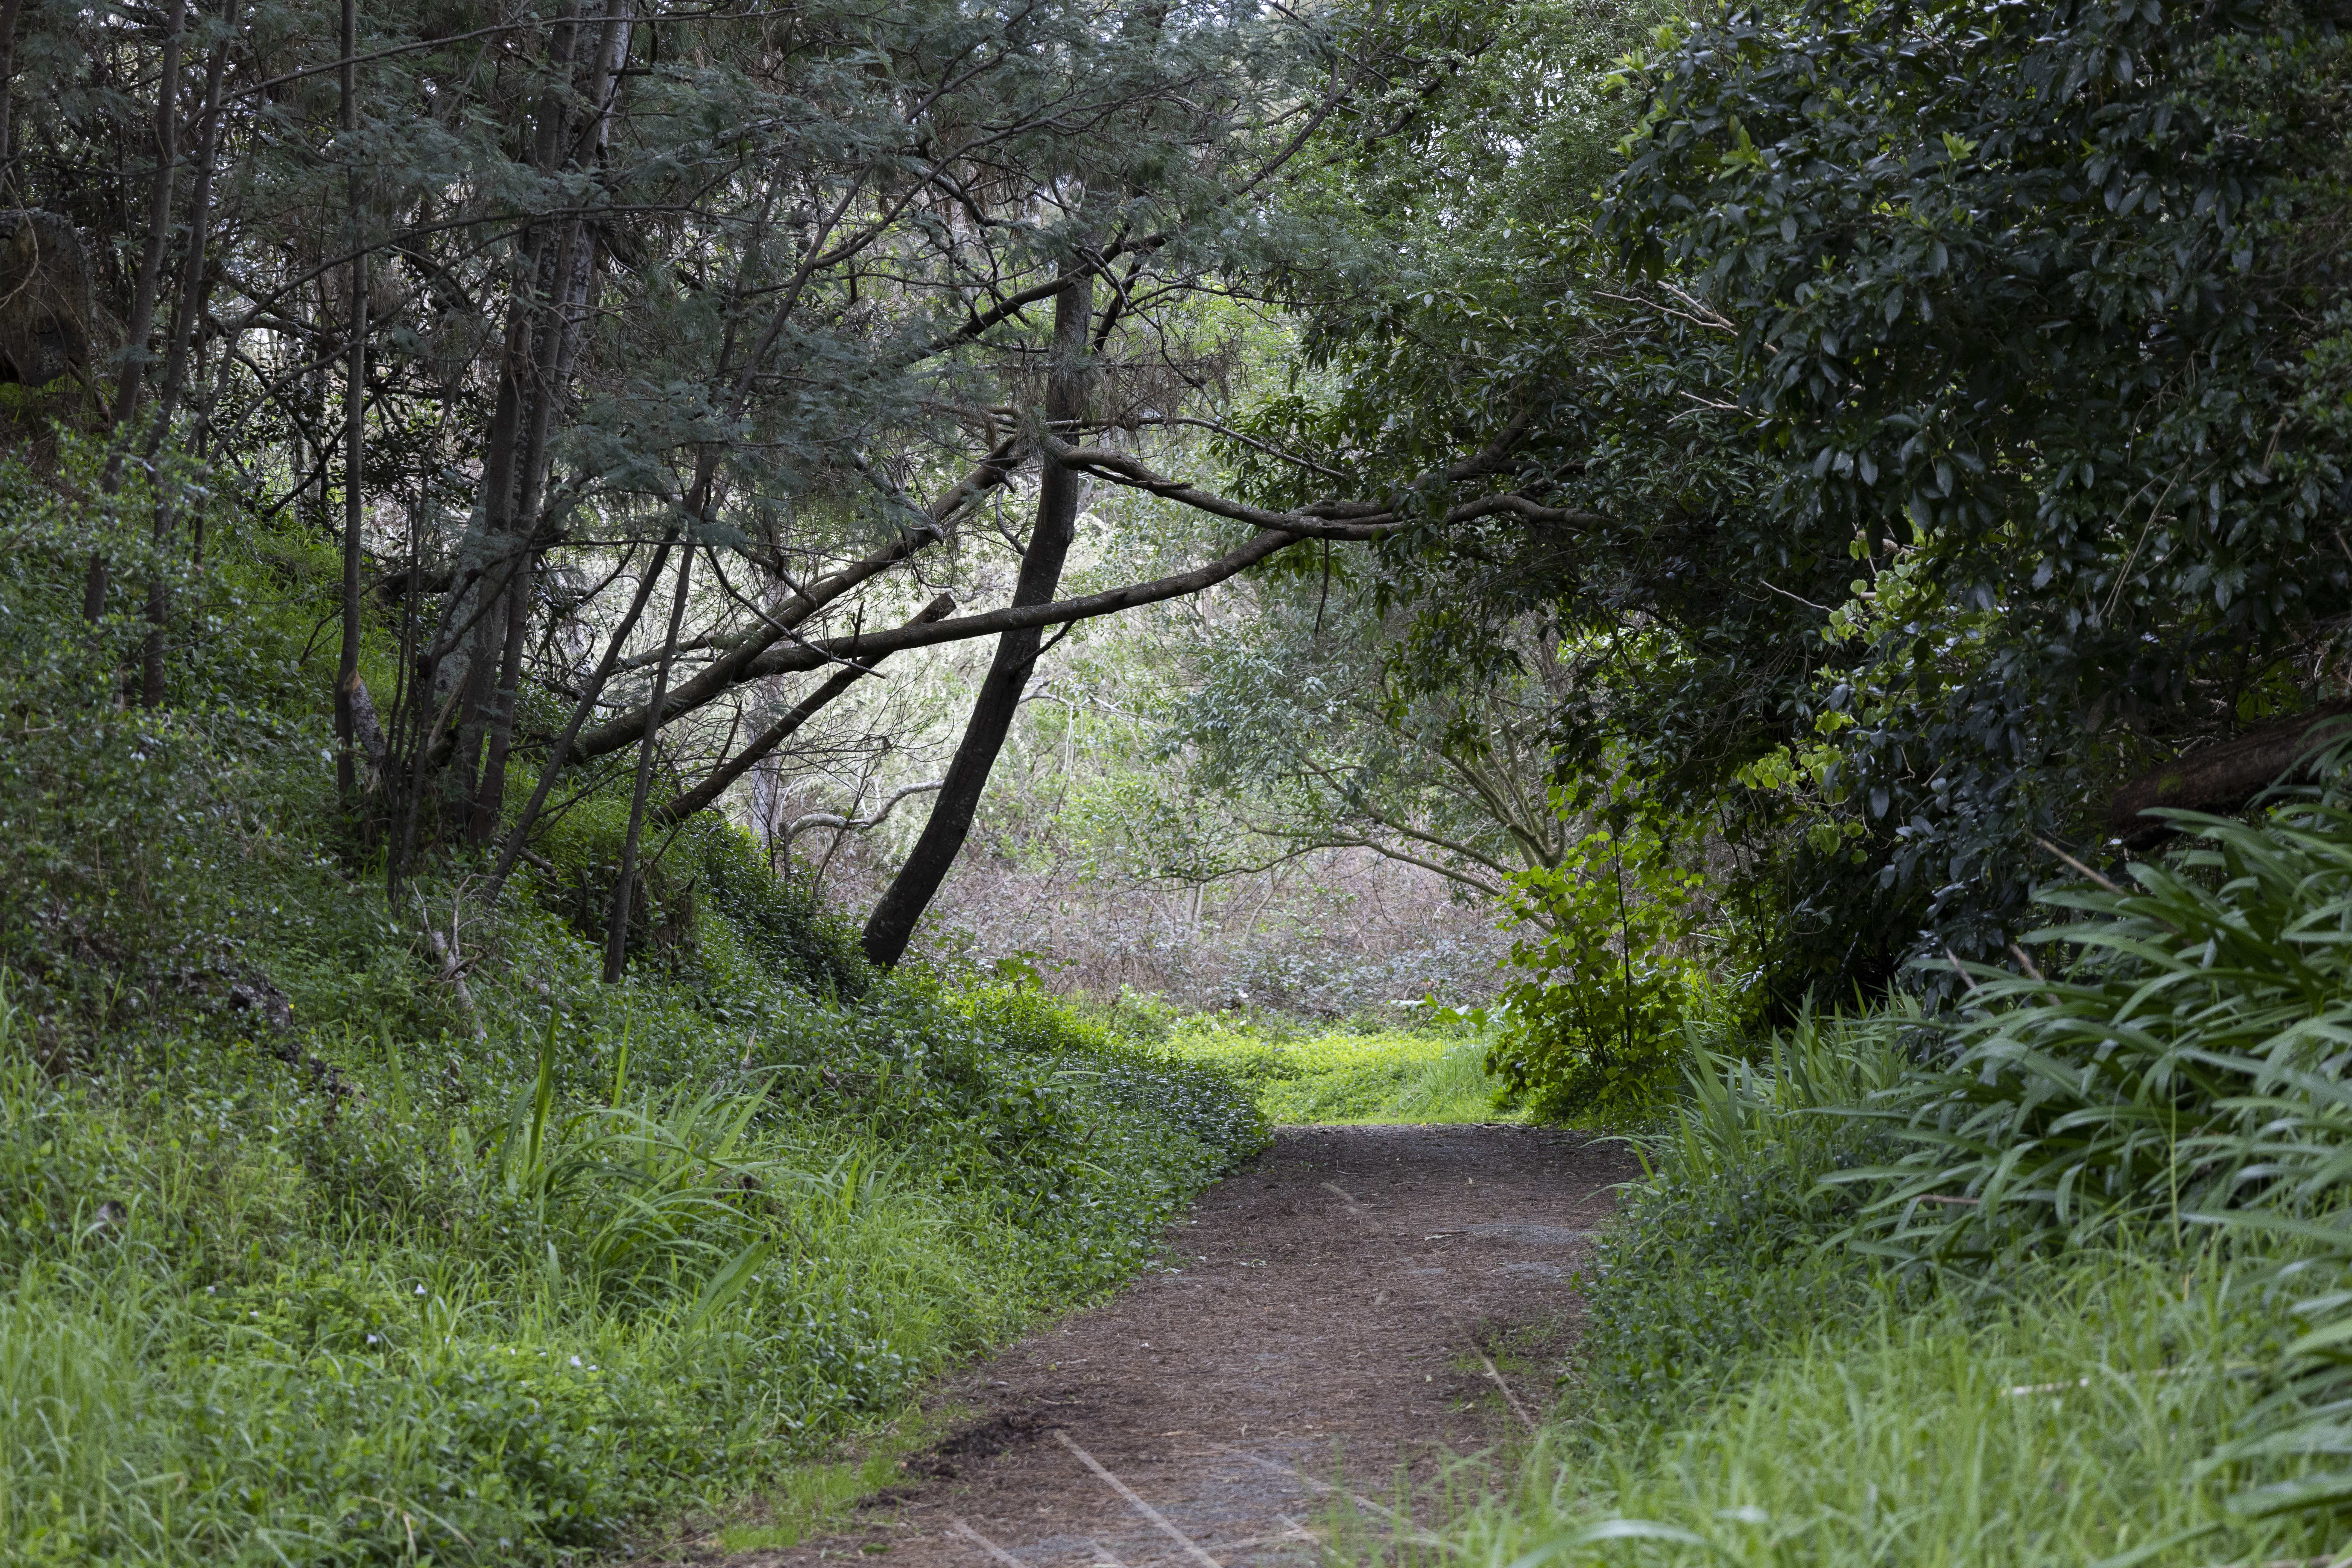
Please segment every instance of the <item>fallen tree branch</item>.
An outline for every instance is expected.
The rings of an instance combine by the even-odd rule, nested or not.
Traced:
[[[2189,753],[2126,784],[2113,797],[2108,814],[2110,829],[2130,847],[2145,849],[2178,831],[2169,821],[2142,815],[2156,808],[2177,808],[2225,816],[2238,814],[2274,783],[2285,783],[2323,744],[2352,735],[2352,702],[2338,701]]]
[[[457,947],[457,905],[453,900],[452,927],[446,940],[434,924],[420,890],[411,888],[417,904],[423,933],[430,952],[440,966],[439,980],[450,985],[466,1014],[477,1044],[487,1043],[487,1032],[464,976],[465,963]]]

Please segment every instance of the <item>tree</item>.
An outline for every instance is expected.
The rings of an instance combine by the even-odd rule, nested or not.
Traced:
[[[1517,493],[1580,522],[1528,529],[1495,511],[1464,528],[1409,521],[1374,552],[1388,601],[1416,611],[1391,664],[1402,689],[1433,691],[1516,666],[1510,629],[1532,616],[1569,638],[1640,645],[1641,658],[1592,663],[1555,717],[1561,776],[1614,779],[1733,848],[1748,967],[1790,1005],[1811,986],[1882,983],[1916,954],[2000,954],[2039,877],[2062,868],[2038,840],[2098,854],[2114,786],[2166,744],[2227,735],[2342,695],[2339,636],[2352,557],[2337,546],[2343,510],[2342,289],[2329,257],[2342,219],[2342,47],[2320,10],[2290,6],[2183,15],[2075,6],[1822,5],[1746,12],[1671,31],[1623,73],[1629,132],[1613,171],[1588,136],[1495,138],[1494,177],[1449,202],[1451,150],[1477,146],[1511,62],[1473,65],[1421,118],[1434,176],[1392,163],[1363,175],[1408,186],[1395,285],[1303,298],[1312,375],[1244,421],[1243,492],[1264,505],[1298,505],[1337,469],[1402,484],[1482,445],[1502,450]],[[1417,518],[1446,515],[1433,489]]]

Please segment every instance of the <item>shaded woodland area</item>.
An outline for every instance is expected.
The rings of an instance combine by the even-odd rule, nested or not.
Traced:
[[[2332,395],[2333,78],[2310,44],[2238,53],[2238,26],[2090,13],[2031,46],[2008,28],[1822,118],[1818,93],[1911,54],[1903,27],[1819,60],[1759,18],[1728,25],[1739,68],[1696,46],[1620,69],[1649,18],[1531,10],[1495,26],[1438,8],[1370,16],[928,8],[736,13],[77,12],[10,12],[11,354],[23,450],[45,472],[73,462],[119,537],[88,551],[84,614],[146,623],[127,686],[152,710],[175,702],[173,650],[204,634],[175,579],[202,571],[206,505],[340,542],[337,781],[360,844],[394,893],[425,857],[480,853],[493,900],[567,801],[625,791],[623,832],[570,896],[604,910],[617,976],[646,847],[695,811],[727,810],[774,842],[899,826],[863,919],[866,957],[896,963],[960,853],[1017,714],[1095,622],[1234,585],[1139,656],[1187,691],[1139,727],[1199,798],[1129,812],[1139,861],[1187,886],[1284,854],[1354,846],[1421,861],[1490,907],[1575,841],[1545,798],[1550,780],[1606,780],[1601,817],[1647,808],[1716,861],[1767,993],[1880,984],[1919,952],[1999,954],[2036,883],[2154,802],[2230,808],[2272,781],[2303,731],[2232,739],[2334,701],[2327,650],[2343,614]],[[970,642],[953,736],[893,769],[881,662]],[[857,796],[792,805],[826,760]],[[2170,795],[2150,767],[2196,753]]]
[[[1454,1555],[1846,1563],[2299,1561],[2341,1543],[2343,1384],[2352,604],[2352,63],[2334,0],[1770,0],[1763,5],[760,0],[0,2],[0,1537],[29,1561],[574,1562],[667,1541],[898,1417],[940,1370],[1134,1276],[1192,1195],[1265,1146],[1267,1116],[1510,1118],[1635,1137],[1648,1160],[1582,1298],[1590,1326],[1524,1472],[1442,1523]],[[1882,1518],[1916,1435],[1837,1445],[1944,1407],[1982,1414],[2021,1522],[1972,1559],[1941,1491]],[[2179,1382],[2079,1451],[1936,1359],[1963,1341],[2030,1390],[2101,1356]],[[1763,1454],[1794,1478],[1769,1505],[1727,1476]]]

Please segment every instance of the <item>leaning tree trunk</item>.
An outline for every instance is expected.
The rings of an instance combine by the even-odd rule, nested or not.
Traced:
[[[2142,815],[2161,807],[2231,816],[2242,811],[2273,784],[2296,783],[2301,767],[2323,746],[2352,738],[2352,702],[2336,701],[2197,751],[2144,774],[2121,787],[2110,801],[2108,830],[2131,848],[2146,850],[2177,831],[2165,818]]]
[[[980,798],[1011,727],[1042,640],[1040,628],[1003,633],[927,824],[907,860],[863,928],[862,944],[868,960],[885,968],[895,965],[969,835]],[[1086,412],[1086,349],[1092,319],[1092,277],[1082,260],[1070,261],[1055,296],[1054,354],[1046,398],[1046,420],[1066,440]],[[1073,538],[1080,495],[1079,477],[1049,457],[1044,459],[1035,525],[1023,559],[1012,603],[1016,606],[1047,603],[1054,597]]]

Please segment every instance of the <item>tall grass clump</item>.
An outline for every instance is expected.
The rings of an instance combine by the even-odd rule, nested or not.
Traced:
[[[1857,1235],[1892,1255],[1988,1265],[2039,1248],[2101,1243],[2126,1229],[2181,1234],[2199,1215],[2236,1211],[2302,1215],[2336,1205],[2352,1171],[2346,1068],[2352,1061],[2352,807],[2314,798],[2277,809],[2259,824],[2173,814],[2193,844],[2165,860],[2133,863],[2134,886],[2065,889],[2046,900],[2078,916],[2025,939],[2057,958],[2049,975],[1976,966],[1941,1068],[1911,1074],[1893,1100],[1872,1110],[1911,1151],[1894,1165],[1842,1174],[1845,1184],[1878,1184]]]
[[[1628,1138],[1643,1160],[1643,1176],[1623,1189],[1619,1218],[1604,1232],[1586,1294],[1587,1327],[1578,1357],[1577,1389],[1583,1405],[1622,1419],[1669,1415],[1703,1402],[1807,1325],[1865,1322],[1899,1282],[1879,1279],[1870,1264],[1822,1246],[1849,1218],[1854,1204],[1822,1179],[1883,1157],[1884,1135],[1840,1115],[1899,1081],[1908,1064],[1907,1041],[1919,1022],[1916,1009],[1898,1007],[1860,1018],[1819,1016],[1809,1009],[1748,1055],[1713,1049],[1695,1030],[1685,1037],[1685,1094],[1673,1112]]]
[[[2024,940],[2013,971],[1975,965],[1955,1011],[1931,1016],[1898,997],[1858,1018],[1815,1018],[1735,1051],[1690,1047],[1678,1104],[1634,1142],[1645,1163],[1584,1284],[1590,1324],[1561,1415],[1507,1500],[1471,1513],[1454,1537],[1461,1556],[1527,1568],[1546,1561],[2108,1564],[2294,1560],[2339,1548],[2352,1496],[2352,803],[2333,784],[2277,798],[2252,822],[2175,815],[2186,841],[2163,858],[2048,895],[2061,920]],[[2344,778],[2341,752],[2322,762],[2322,777]]]

